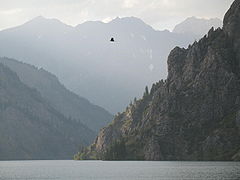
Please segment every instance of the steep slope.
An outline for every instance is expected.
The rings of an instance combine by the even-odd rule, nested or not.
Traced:
[[[211,29],[208,34],[198,42],[196,42],[187,49],[176,47],[170,54],[168,58],[168,77],[166,81],[161,81],[153,85],[150,93],[146,90],[143,98],[135,102],[128,107],[125,112],[117,115],[111,125],[101,130],[93,145],[76,155],[76,159],[100,158],[101,159],[133,159],[156,160],[240,160],[240,71],[239,67],[240,55],[240,50],[239,46],[240,38],[240,0],[235,0],[230,9],[225,16],[223,29]]]
[[[222,27],[222,22],[221,20],[217,18],[207,19],[201,18],[197,18],[193,16],[188,18],[184,21],[177,25],[175,27],[173,30],[174,33],[191,34],[193,34],[199,37],[200,38],[206,34],[211,27],[217,28]]]
[[[33,159],[70,159],[73,153],[79,149],[79,146],[87,145],[93,138],[94,133],[82,124],[67,118],[53,108],[41,97],[40,93],[35,90],[28,87],[20,81],[17,75],[7,67],[0,63],[0,160]]]
[[[176,46],[187,46],[197,38],[192,34],[179,34],[166,31],[157,31],[152,28],[141,20],[135,17],[117,18],[108,23],[96,22],[87,22],[74,27],[68,26],[55,19],[47,19],[43,17],[38,17],[20,26],[5,30],[0,32],[0,56],[11,57],[38,67],[42,67],[48,71],[56,75],[63,84],[70,90],[113,113],[123,110],[129,102],[129,99],[133,99],[135,96],[140,97],[142,91],[142,87],[149,85],[158,80],[167,76],[167,56],[172,48]],[[114,44],[109,41],[112,36],[117,40]]]
[[[78,96],[67,89],[58,81],[57,77],[41,68],[41,69],[36,68],[36,67],[7,58],[0,58],[0,62],[9,67],[12,71],[16,72],[22,82],[29,86],[29,87],[37,89],[46,100],[57,110],[67,117],[70,117],[79,121],[83,123],[88,127],[95,132],[98,132],[101,128],[105,126],[113,119],[112,115],[102,108],[98,106],[92,104],[86,99]]]

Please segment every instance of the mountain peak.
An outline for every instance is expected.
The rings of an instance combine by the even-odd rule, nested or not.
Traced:
[[[132,16],[130,17],[117,17],[108,23],[108,24],[112,25],[110,24],[117,25],[124,25],[126,27],[130,27],[135,29],[139,29],[139,28],[141,29],[143,27],[147,27],[152,30],[153,28],[149,25],[144,22],[144,21],[139,18]]]
[[[223,27],[224,30],[228,35],[233,36],[237,34],[239,34],[240,33],[236,33],[239,31],[240,27],[240,0],[235,0],[228,11],[227,12],[224,18]]]
[[[40,15],[40,16],[35,17],[26,23],[31,23],[29,22],[34,23],[34,22],[37,23],[35,22],[39,23],[46,22],[54,20],[55,21],[60,21],[56,19],[50,19]]]
[[[30,22],[50,22],[65,24],[59,20],[55,18],[47,18],[43,16],[38,16],[29,21]]]
[[[139,18],[132,16],[130,17],[120,17],[122,18],[118,17],[117,17],[111,21],[110,22],[110,23],[114,23],[119,22],[117,23],[122,22],[136,22],[146,24],[144,21]]]
[[[207,33],[210,28],[212,27],[217,28],[222,26],[222,22],[221,20],[217,18],[213,18],[209,19],[201,18],[193,16],[188,18],[187,19],[175,26],[174,30],[172,31],[175,33],[186,34],[190,33],[192,34],[199,35],[200,37]]]
[[[100,24],[100,26],[106,23],[103,22],[101,21],[86,21],[82,23],[75,26],[75,28],[81,28],[85,27],[92,28],[97,28]]]
[[[68,25],[67,25],[60,21],[60,20],[53,18],[47,18],[42,16],[38,16],[29,21],[24,24],[23,26],[27,26],[28,28],[28,26],[32,27],[33,26],[35,28],[40,26],[44,26],[45,28],[54,27],[58,28],[59,27],[73,27]]]

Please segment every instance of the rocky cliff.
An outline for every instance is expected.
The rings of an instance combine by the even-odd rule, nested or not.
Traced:
[[[168,58],[168,78],[164,81],[162,80],[153,85],[150,92],[146,91],[142,99],[136,100],[126,108],[126,111],[115,116],[114,121],[107,127],[102,129],[95,141],[91,146],[84,150],[75,157],[78,159],[89,159],[93,158],[106,159],[132,159],[155,160],[240,160],[240,50],[240,0],[235,0],[228,12],[225,15],[223,28],[214,30],[213,27],[200,41],[193,44],[186,49],[177,47],[172,50]]]

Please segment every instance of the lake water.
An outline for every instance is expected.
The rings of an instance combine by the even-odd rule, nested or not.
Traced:
[[[240,162],[164,162],[130,161],[124,161],[120,162],[112,161],[74,161],[69,160],[65,161],[0,161],[0,179],[3,180],[166,180],[196,180],[240,180]]]

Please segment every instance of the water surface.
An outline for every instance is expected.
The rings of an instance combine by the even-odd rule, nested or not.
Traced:
[[[198,180],[240,180],[240,162],[158,162],[136,161],[124,161],[120,162],[112,161],[77,161],[65,160],[63,161],[0,161],[0,180],[186,180],[191,180],[189,179]]]

